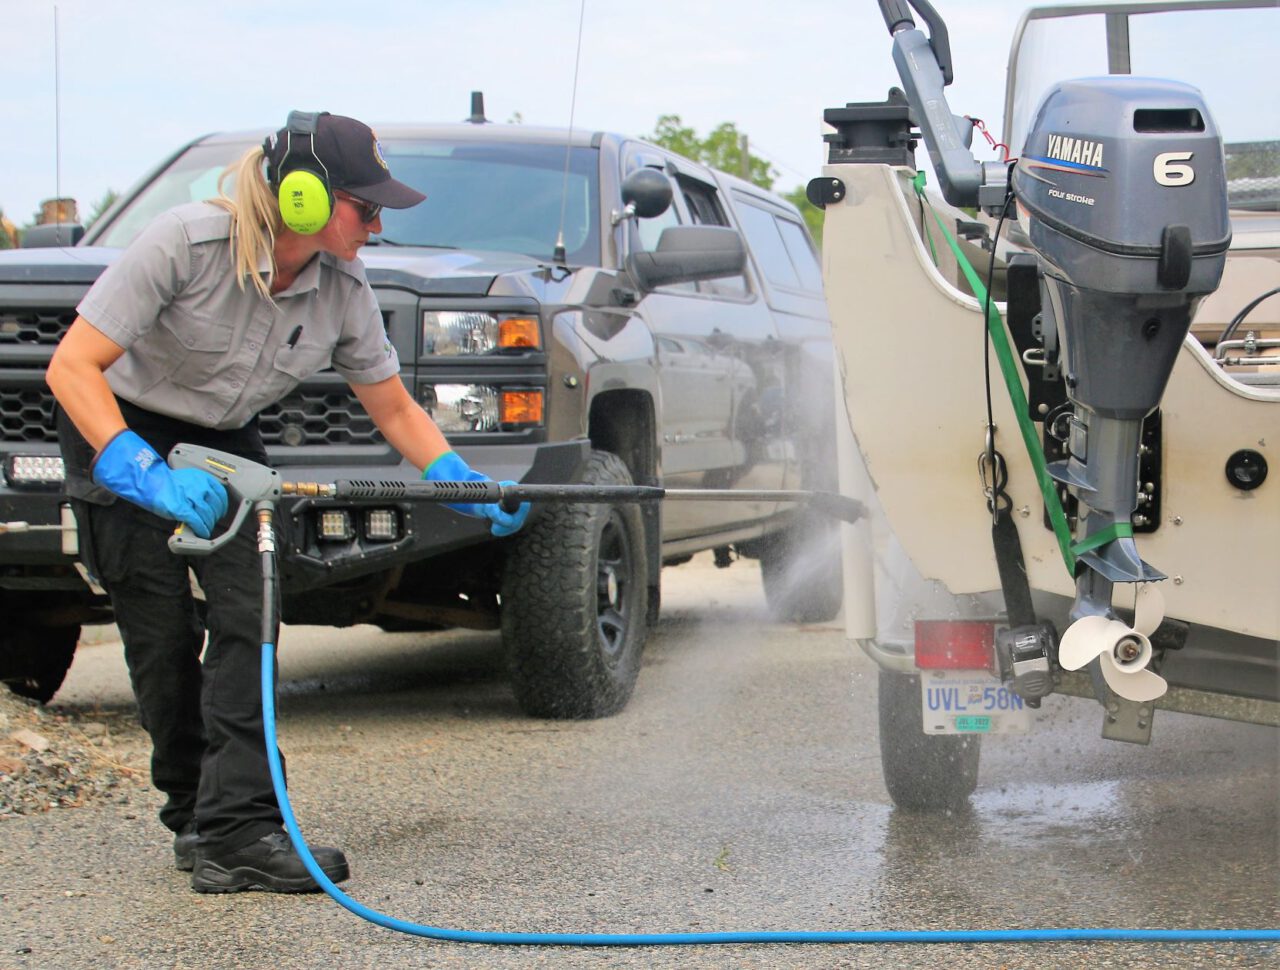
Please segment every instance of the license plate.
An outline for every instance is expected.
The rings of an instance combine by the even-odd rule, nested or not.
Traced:
[[[947,734],[993,734],[1026,731],[1031,724],[1031,710],[1020,697],[984,671],[929,670],[920,672],[923,733],[928,735]]]

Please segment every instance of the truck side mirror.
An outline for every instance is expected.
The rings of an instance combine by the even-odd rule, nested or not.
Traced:
[[[663,230],[655,250],[635,252],[626,258],[626,268],[641,290],[650,290],[663,285],[739,275],[745,267],[746,251],[742,237],[736,230],[726,227],[698,225],[694,226],[672,226]]]

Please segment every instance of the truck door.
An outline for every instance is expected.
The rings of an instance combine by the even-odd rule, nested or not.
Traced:
[[[769,355],[772,333],[768,309],[743,278],[665,286],[645,296],[636,310],[654,333],[661,399],[658,404],[661,465],[664,485],[675,488],[778,488],[782,481],[783,461],[773,461],[764,440],[773,377],[760,372],[759,361]],[[673,205],[662,217],[630,223],[628,246],[648,250],[656,247],[663,228],[679,224],[729,224],[714,184],[702,176],[695,165],[663,155],[664,172],[673,182]],[[734,523],[753,521],[771,512],[772,505],[749,503],[672,503],[663,508],[663,536],[667,540],[730,528]],[[624,171],[656,160],[648,147],[624,157]]]

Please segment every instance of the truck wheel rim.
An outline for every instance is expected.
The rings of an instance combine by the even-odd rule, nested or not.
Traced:
[[[597,562],[597,624],[602,648],[610,659],[616,658],[624,647],[630,621],[628,599],[632,578],[630,559],[630,544],[626,531],[615,512],[611,512],[599,539]]]

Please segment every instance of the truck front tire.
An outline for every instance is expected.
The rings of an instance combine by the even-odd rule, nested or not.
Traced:
[[[550,504],[515,538],[506,558],[502,587],[501,629],[511,682],[520,707],[531,716],[564,719],[588,719],[612,715],[623,708],[633,692],[647,630],[648,593],[643,521],[639,505],[627,503],[614,506],[602,504]],[[625,463],[612,453],[592,451],[584,472],[583,484],[631,486],[633,480]]]
[[[80,625],[39,626],[31,625],[19,615],[7,621],[8,631],[0,634],[0,679],[14,693],[42,704],[50,701],[62,684],[72,662],[80,634]]]

